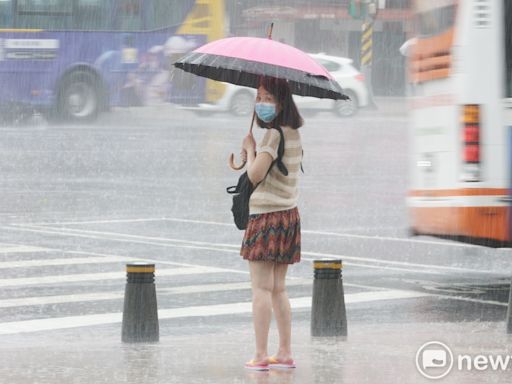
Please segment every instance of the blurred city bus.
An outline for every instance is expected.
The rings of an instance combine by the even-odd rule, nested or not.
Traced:
[[[408,53],[411,88],[410,107],[410,187],[408,199],[411,233],[434,235],[475,243],[494,246],[510,246],[512,237],[510,204],[511,199],[512,139],[512,0],[416,0],[415,5],[417,36]]]
[[[7,111],[11,105],[23,105],[54,112],[60,117],[77,120],[93,119],[99,112],[113,106],[137,106],[167,102],[195,103],[213,100],[224,92],[218,85],[190,76],[179,76],[173,81],[172,63],[185,52],[212,40],[224,37],[224,0],[0,0],[0,103]]]

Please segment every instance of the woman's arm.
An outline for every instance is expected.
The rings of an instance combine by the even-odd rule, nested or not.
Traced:
[[[266,152],[256,153],[256,144],[253,135],[249,134],[244,139],[243,144],[243,148],[246,152],[247,156],[247,173],[249,178],[253,185],[256,185],[264,179],[273,161],[272,155]]]
[[[249,151],[247,158],[247,170],[248,176],[251,181],[253,185],[255,185],[262,181],[265,177],[273,161],[272,156],[266,152],[262,152],[257,154],[253,151]]]

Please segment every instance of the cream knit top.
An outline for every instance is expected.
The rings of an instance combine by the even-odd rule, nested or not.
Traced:
[[[302,147],[300,134],[298,129],[293,129],[289,127],[282,127],[285,143],[285,149],[282,161],[288,170],[288,176],[284,176],[278,168],[275,162],[270,171],[264,179],[257,187],[251,195],[249,203],[249,214],[260,214],[291,209],[297,206],[298,194],[298,190],[297,186],[302,158]],[[272,156],[273,160],[277,160],[279,143],[281,138],[278,129],[267,129],[267,131],[259,144],[257,152],[267,152]]]

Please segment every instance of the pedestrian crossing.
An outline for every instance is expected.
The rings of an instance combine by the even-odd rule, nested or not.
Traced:
[[[8,322],[0,324],[0,335],[4,335],[22,333],[74,328],[98,325],[116,324],[122,322],[122,312],[100,314],[43,319],[14,322]],[[182,307],[178,308],[162,309],[158,311],[159,320],[182,318],[215,316],[226,315],[247,314],[251,313],[252,305],[249,301],[232,303]],[[345,300],[346,304],[361,303],[376,300],[411,299],[425,297],[430,295],[424,293],[395,290],[389,290],[384,293],[380,292],[363,292],[345,296]],[[291,309],[308,309],[311,305],[311,297],[290,298]]]
[[[12,261],[6,261],[0,262],[0,270],[4,269],[21,268],[35,267],[44,266],[63,266],[68,265],[91,264],[95,264],[112,263],[135,260],[135,259],[119,257],[120,256],[105,256],[103,257],[70,258],[66,258],[44,259],[44,261],[36,259]]]
[[[110,292],[102,292],[78,294],[43,296],[39,296],[9,299],[0,299],[0,308],[9,308],[36,305],[63,304],[66,303],[73,303],[93,301],[95,302],[109,300],[122,300],[124,297],[124,291],[112,291]],[[175,287],[170,287],[158,288],[158,294],[162,296],[212,292],[224,292],[244,290],[248,290],[251,288],[250,283],[240,282],[242,283],[227,283],[217,284],[195,285],[190,285]],[[299,279],[294,279],[288,282],[288,287],[303,285],[307,285],[310,281]]]
[[[126,274],[124,264],[136,261],[156,263],[156,281],[160,320],[170,319],[230,315],[249,315],[251,310],[249,271],[178,262],[135,258],[128,256],[69,250],[59,250],[28,245],[2,244],[0,246],[0,269],[4,277],[0,281],[0,336],[34,332],[54,331],[121,323]],[[350,304],[382,300],[408,299],[430,296],[426,293],[395,290],[371,290],[358,287],[354,293],[345,294],[345,303]],[[292,277],[288,281],[292,309],[296,311],[311,309],[312,279]]]
[[[50,251],[50,249],[41,247],[30,246],[26,245],[11,244],[5,243],[0,243],[0,254],[9,254],[35,252],[45,252]]]
[[[23,286],[68,283],[113,280],[121,280],[126,278],[126,275],[122,272],[117,271],[115,272],[88,273],[41,276],[22,278],[11,278],[0,280],[0,288],[4,287]],[[222,272],[222,269],[209,267],[186,267],[184,268],[161,269],[157,272],[160,277],[179,276],[200,274],[207,273],[217,273]]]

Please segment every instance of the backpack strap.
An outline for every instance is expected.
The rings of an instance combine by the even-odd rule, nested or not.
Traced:
[[[274,164],[275,163],[277,163],[278,169],[286,176],[288,175],[288,171],[282,160],[282,159],[284,155],[285,147],[285,143],[284,134],[281,127],[277,125],[277,127],[273,129],[277,129],[279,131],[281,140],[280,139],[278,150],[278,156],[276,160],[274,161],[269,169],[270,172],[270,170]]]
[[[279,125],[276,129],[279,131],[281,138],[278,149],[278,158],[272,163],[271,168],[273,164],[277,162],[279,170],[286,176],[288,175],[288,171],[287,168],[282,161],[282,159],[284,155],[284,147],[285,145],[284,134],[281,127]],[[302,161],[301,159],[300,168],[303,174],[304,173],[303,164],[302,166]],[[302,159],[304,154],[304,150],[302,148]]]

